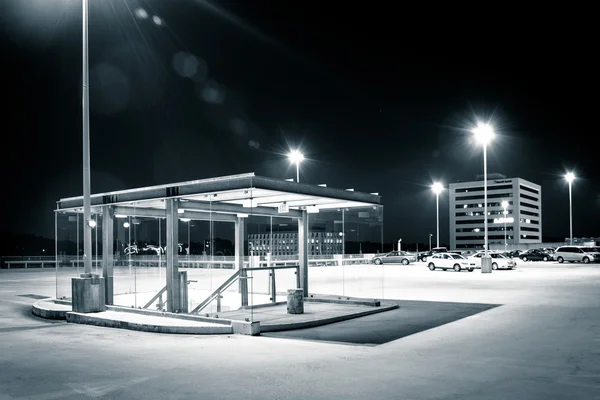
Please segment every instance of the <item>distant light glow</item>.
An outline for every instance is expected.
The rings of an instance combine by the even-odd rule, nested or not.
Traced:
[[[296,150],[292,150],[288,155],[289,158],[292,163],[298,164],[305,159],[303,155],[300,151]]]
[[[504,209],[508,208],[509,204],[508,201],[502,201],[502,203],[501,204]]]
[[[506,217],[504,218],[495,218],[493,222],[496,223],[513,223],[514,221],[514,217]]]
[[[123,225],[124,228],[129,228],[130,225],[129,222],[124,222]]]
[[[139,8],[134,11],[136,12],[134,12],[137,17],[143,19],[147,19],[149,15],[148,14],[146,10],[141,8]]]
[[[572,172],[568,172],[565,176],[565,178],[568,183],[572,183],[574,181],[575,177],[575,176]]]
[[[486,146],[491,142],[495,135],[494,129],[490,124],[486,123],[478,122],[477,126],[470,131],[474,134],[475,138],[479,144]]]
[[[89,227],[91,228],[95,228],[97,224],[95,220],[91,219],[87,221]]]
[[[432,191],[437,195],[439,195],[444,189],[443,185],[439,182],[434,182],[431,187]]]
[[[189,218],[181,218],[179,219],[183,222],[189,222],[192,220]]]

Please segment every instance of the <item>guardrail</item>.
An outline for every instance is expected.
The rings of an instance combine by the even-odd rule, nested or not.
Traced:
[[[35,267],[57,266],[62,267],[81,267],[84,262],[83,257],[71,256],[61,256],[57,258],[53,256],[29,256],[25,257],[15,256],[0,257],[0,267],[9,269],[16,267],[26,268]],[[179,256],[178,261],[179,268],[204,268],[235,269],[236,263],[235,257],[229,256]],[[373,255],[327,255],[325,256],[313,256],[308,258],[309,266],[334,266],[371,263]],[[294,266],[299,264],[298,256],[277,256],[270,258],[263,256],[244,256],[243,261],[244,267]],[[166,268],[166,257],[146,256],[135,256],[133,257],[114,257],[113,262],[115,266],[156,267],[160,265]],[[91,265],[100,267],[103,261],[99,258],[94,258]]]

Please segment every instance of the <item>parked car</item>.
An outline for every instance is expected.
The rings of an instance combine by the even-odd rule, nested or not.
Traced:
[[[596,248],[592,247],[582,246],[562,246],[557,249],[555,255],[556,260],[560,263],[563,263],[564,261],[573,262],[581,262],[585,263],[596,262],[600,262],[600,252],[598,252]]]
[[[434,254],[443,253],[451,253],[462,254],[459,252],[450,251],[445,247],[435,247],[429,251],[420,253],[417,255],[417,259],[420,261],[426,262],[428,258],[429,257]]]
[[[418,259],[416,255],[408,252],[402,251],[392,251],[392,252],[382,255],[377,256],[372,259],[373,263],[378,265],[386,263],[384,264],[400,263],[407,266],[410,262],[414,262]]]
[[[503,269],[511,269],[516,268],[516,262],[511,258],[507,257],[501,253],[492,251],[487,253],[492,257],[492,270]],[[481,268],[481,257],[485,256],[485,251],[479,251],[468,258],[477,261],[476,268]]]
[[[549,261],[553,259],[552,255],[549,254],[538,249],[532,249],[527,251],[520,254],[519,258],[524,261]]]
[[[427,251],[425,252],[421,252],[417,254],[417,260],[425,262],[429,256],[430,257],[433,253],[431,251]]]
[[[513,258],[518,258],[521,256],[519,255],[525,252],[522,250],[514,250],[507,252],[506,256]]]
[[[429,259],[428,263],[428,267],[432,272],[436,269],[443,269],[444,271],[448,269],[453,269],[458,272],[462,270],[467,270],[471,272],[476,268],[476,263],[472,260],[467,259],[461,255],[453,253],[438,253],[432,255]]]

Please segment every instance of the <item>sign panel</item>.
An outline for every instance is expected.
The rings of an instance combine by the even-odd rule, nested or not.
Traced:
[[[289,211],[289,205],[288,207],[287,203],[280,203],[278,207],[278,213],[288,213]]]

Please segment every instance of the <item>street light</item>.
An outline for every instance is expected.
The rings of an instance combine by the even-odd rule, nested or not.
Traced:
[[[431,245],[432,247],[431,242],[433,233],[432,235],[430,232],[429,237],[429,250],[431,253]]]
[[[293,150],[288,154],[288,158],[289,158],[291,162],[296,164],[296,182],[299,182],[299,166],[300,162],[304,160],[304,157],[302,153],[297,150]]]
[[[398,251],[401,251],[401,244],[402,240],[401,237],[398,241]]]
[[[482,273],[492,273],[491,264],[491,258],[488,251],[488,228],[487,195],[487,145],[491,142],[495,135],[494,129],[490,124],[478,122],[477,126],[471,130],[477,142],[483,146],[484,164],[484,245],[485,253],[483,258],[482,256]]]
[[[431,187],[432,190],[436,196],[436,203],[437,225],[437,243],[436,247],[440,248],[439,239],[439,194],[444,190],[443,185],[439,182],[434,182]]]
[[[88,14],[89,0],[82,0],[82,98],[83,137],[83,199],[84,221],[91,221],[90,168],[89,124],[89,79],[88,56]],[[84,274],[91,274],[92,270],[91,253],[92,255],[92,238],[91,231],[92,227],[88,223],[84,229]]]
[[[570,244],[573,245],[573,239],[572,218],[572,183],[575,179],[575,175],[571,172],[570,172],[565,175],[565,178],[569,185],[569,202],[570,224]]]
[[[504,236],[505,248],[505,252],[507,252],[507,238],[506,229],[507,217],[508,213],[507,208],[509,204],[508,201],[502,201],[501,206],[502,204],[503,209],[504,223]]]

